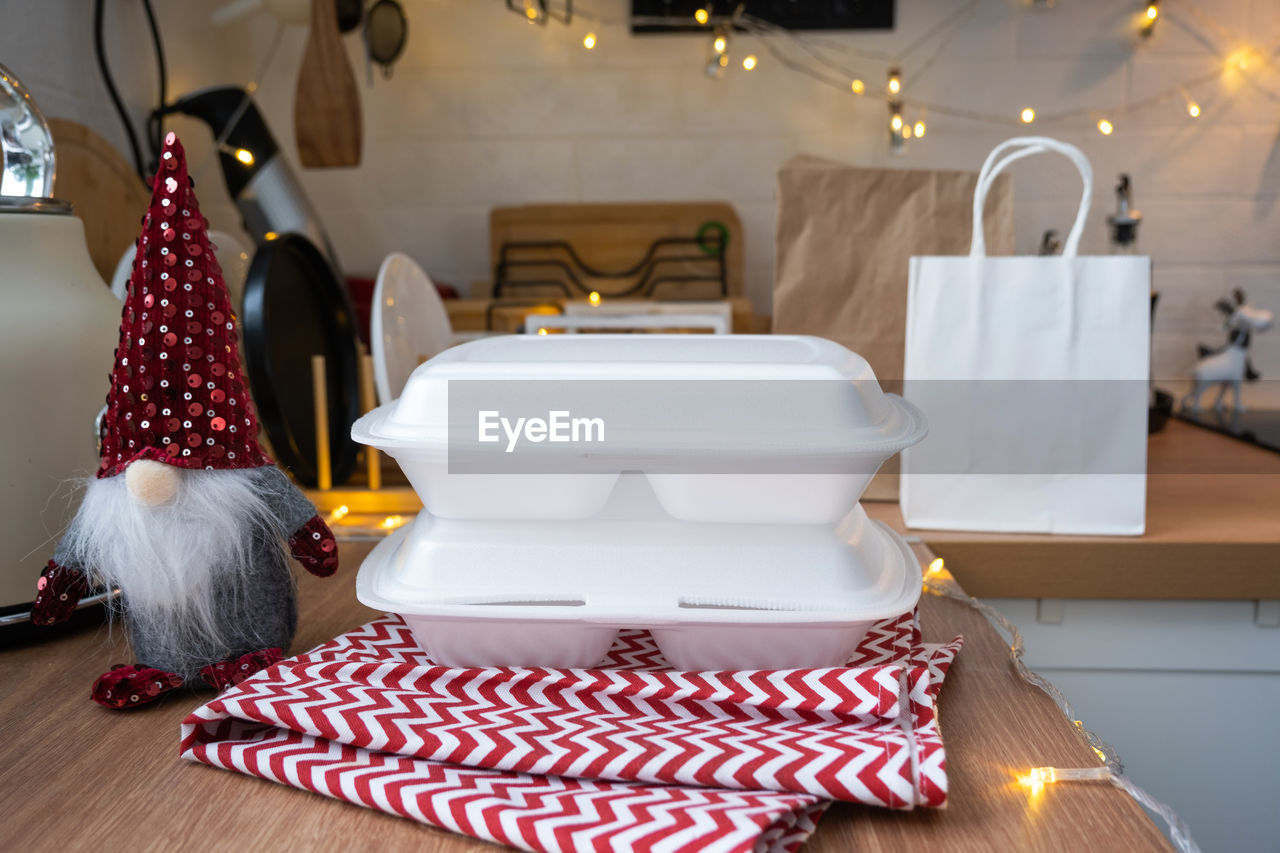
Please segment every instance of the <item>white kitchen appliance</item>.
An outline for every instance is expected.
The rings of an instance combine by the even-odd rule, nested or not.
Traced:
[[[69,480],[93,475],[98,462],[93,422],[105,399],[120,319],[120,305],[95,270],[88,252],[82,222],[72,214],[70,205],[52,197],[55,169],[53,141],[40,111],[16,78],[0,65],[0,139],[4,139],[0,178],[0,285],[7,301],[0,315],[0,359],[6,367],[0,374],[0,455],[0,624],[26,622],[38,578],[79,498]],[[121,215],[138,217],[141,211],[121,211]]]

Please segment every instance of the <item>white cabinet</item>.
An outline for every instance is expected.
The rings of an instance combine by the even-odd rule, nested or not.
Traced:
[[[1280,852],[1280,631],[1275,624],[1275,602],[1231,601],[1151,601],[986,599],[1023,631],[1026,664],[1055,683],[1073,704],[1086,726],[1117,749],[1132,780],[1179,813],[1204,851]]]

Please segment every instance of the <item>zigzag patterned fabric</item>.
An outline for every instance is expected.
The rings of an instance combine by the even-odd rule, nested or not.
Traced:
[[[946,799],[945,757],[935,710],[936,695],[962,641],[924,645],[914,612],[873,626],[846,668],[697,673],[672,671],[646,631],[622,631],[600,668],[584,670],[533,668],[448,668],[430,661],[399,617],[383,617],[253,676],[195,711],[182,725],[183,758],[297,787],[470,836],[536,851],[794,851],[803,843],[832,799],[900,809],[944,806]]]

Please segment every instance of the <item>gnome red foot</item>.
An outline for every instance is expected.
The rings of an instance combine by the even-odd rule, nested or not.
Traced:
[[[41,579],[33,620],[44,625],[68,619],[90,580],[121,589],[120,608],[138,665],[105,673],[94,686],[94,700],[113,708],[133,707],[183,684],[200,684],[203,671],[230,661],[261,669],[288,648],[296,627],[297,606],[288,557],[291,553],[312,573],[325,576],[337,570],[336,547],[331,533],[312,505],[258,446],[256,415],[241,373],[232,308],[191,187],[181,144],[169,133],[137,247],[108,396],[100,469],[87,485],[81,506]]]
[[[99,704],[114,710],[120,710],[138,707],[152,702],[182,686],[184,682],[180,676],[153,668],[119,664],[95,680],[90,697]]]
[[[203,667],[200,672],[202,678],[206,683],[220,691],[239,683],[254,674],[282,660],[284,656],[280,648],[271,648],[248,653],[234,659],[230,659]]]

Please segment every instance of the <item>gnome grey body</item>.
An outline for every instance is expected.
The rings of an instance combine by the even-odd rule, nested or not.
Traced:
[[[275,466],[220,471],[185,470],[151,460],[137,460],[121,475],[89,482],[81,508],[54,555],[56,564],[81,571],[104,585],[119,586],[127,633],[138,664],[178,675],[186,682],[199,677],[201,668],[257,650],[289,647],[298,622],[295,588],[288,560],[288,539],[316,515],[314,507]]]

